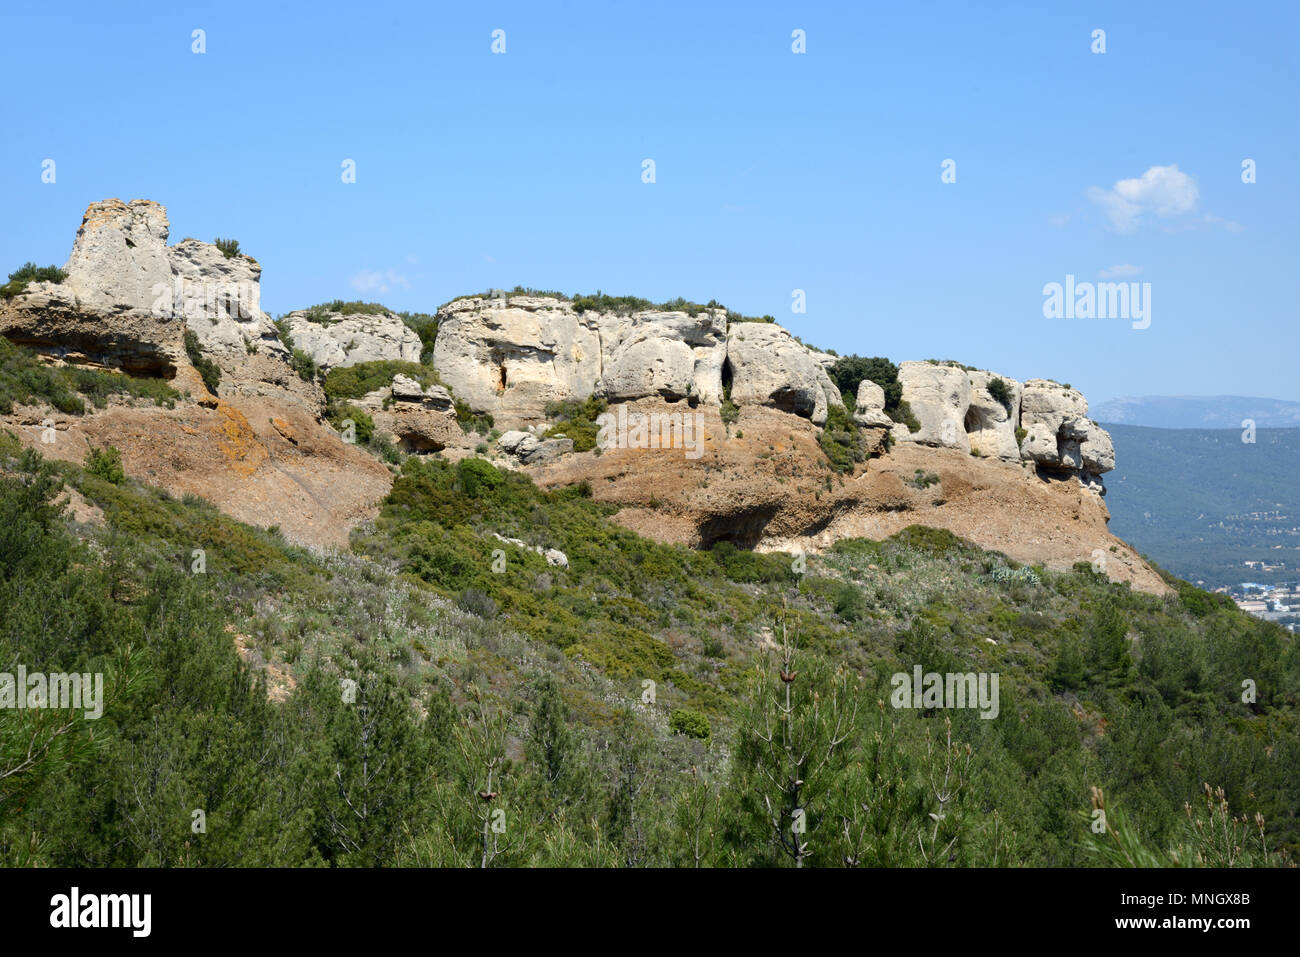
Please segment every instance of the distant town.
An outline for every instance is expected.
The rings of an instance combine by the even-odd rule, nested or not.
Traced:
[[[1216,592],[1229,595],[1241,610],[1266,620],[1276,622],[1294,633],[1300,631],[1300,579],[1269,584],[1246,581],[1234,585],[1217,588]],[[1284,563],[1246,560],[1244,567],[1261,572],[1275,572],[1284,571],[1286,567]]]

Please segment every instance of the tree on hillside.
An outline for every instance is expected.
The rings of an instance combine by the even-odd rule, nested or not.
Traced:
[[[801,868],[816,851],[813,838],[824,824],[833,829],[836,823],[827,818],[835,781],[844,766],[852,738],[856,736],[861,685],[843,666],[832,669],[828,663],[796,650],[796,639],[790,635],[784,603],[780,620],[779,665],[770,656],[757,670],[746,713],[742,720],[737,757],[752,804],[768,825],[768,838],[779,853]]]

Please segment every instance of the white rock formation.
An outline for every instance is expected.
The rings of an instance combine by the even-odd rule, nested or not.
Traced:
[[[243,254],[227,258],[217,246],[192,239],[186,239],[166,250],[173,274],[169,293],[158,297],[157,304],[169,303],[174,314],[182,317],[187,328],[194,331],[202,348],[226,367],[221,358],[240,360],[252,350],[260,353],[277,354],[287,362],[288,352],[279,339],[271,319],[260,307],[260,263]]]
[[[572,439],[565,437],[546,439],[528,431],[510,430],[499,436],[497,444],[503,450],[525,464],[543,464],[553,461],[561,455],[572,452],[574,444]]]
[[[318,319],[303,311],[296,311],[285,317],[285,325],[295,348],[307,354],[323,370],[385,360],[419,363],[422,345],[418,334],[404,323],[400,317],[392,313],[344,315],[332,312],[323,313]]]
[[[1027,433],[1021,449],[1023,459],[1046,467],[1067,470],[1085,470],[1083,447],[1086,441],[1089,449],[1089,460],[1099,467],[1086,470],[1096,472],[1107,471],[1113,468],[1113,447],[1107,433],[1086,417],[1087,401],[1080,392],[1050,380],[1030,379],[1023,386],[1021,426]]]
[[[897,440],[915,442],[924,445],[957,448],[969,452],[971,445],[965,426],[966,414],[971,404],[972,388],[970,378],[965,370],[958,366],[921,361],[905,361],[899,364],[899,381],[902,386],[903,396],[921,428],[914,433],[902,423],[894,428],[894,435]]]
[[[727,352],[727,321],[725,309],[704,310],[694,317],[684,312],[641,312],[626,316],[611,314],[601,315],[597,321],[601,345],[602,373],[596,392],[614,402],[656,395],[670,401],[689,398],[709,404],[718,404],[722,397],[722,371]]]
[[[168,288],[172,280],[172,268],[166,244],[170,232],[165,208],[151,200],[133,200],[125,204],[116,198],[90,204],[86,211],[64,270],[69,274],[65,282],[82,308],[108,314],[127,312],[150,313],[152,305],[162,291]]]
[[[752,322],[731,323],[728,334],[727,359],[731,369],[731,399],[738,406],[749,404],[772,406],[810,419],[814,424],[824,425],[830,403],[842,404],[842,398],[820,362],[784,328],[774,323]]]
[[[452,301],[438,310],[439,328],[434,351],[434,365],[455,395],[477,411],[492,414],[498,426],[508,428],[541,420],[548,402],[570,399],[584,399],[593,393],[601,374],[601,347],[595,314],[577,314],[570,303],[550,298],[514,296],[504,302],[474,297]]]
[[[1011,462],[1020,461],[1022,455],[1014,432],[1020,420],[1021,399],[1023,388],[1019,381],[982,370],[973,370],[968,373],[971,384],[971,400],[964,419],[964,427],[968,434],[970,446],[984,456],[997,458]],[[1005,401],[995,398],[989,390],[990,384],[998,379],[1002,380],[1006,392]]]
[[[450,445],[464,443],[464,435],[455,416],[453,398],[442,385],[432,384],[425,388],[412,378],[398,373],[388,387],[373,391],[355,402],[371,416],[376,430],[407,452],[423,453],[440,451]]]
[[[880,427],[892,429],[895,424],[888,414],[884,411],[885,395],[883,388],[872,380],[864,379],[859,384],[854,412],[854,419],[858,425],[868,427]]]
[[[557,549],[545,549],[540,546],[530,546],[522,540],[503,536],[498,533],[492,533],[497,540],[525,550],[531,551],[543,557],[549,566],[568,567],[567,554]]]

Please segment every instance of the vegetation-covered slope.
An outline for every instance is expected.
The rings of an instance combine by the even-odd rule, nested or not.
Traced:
[[[1080,566],[1072,575],[1027,568],[932,529],[912,528],[883,542],[846,541],[822,558],[754,554],[723,545],[705,553],[651,543],[618,526],[579,487],[547,493],[482,461],[407,459],[378,519],[354,534],[354,555],[320,556],[222,516],[200,499],[177,500],[104,469],[50,464],[6,438],[0,492],[0,671],[104,672],[107,702],[97,722],[53,710],[0,710],[0,861],[68,865],[438,864],[729,865],[1085,864],[1092,862],[1276,863],[1300,849],[1297,710],[1300,660],[1288,635],[1180,582],[1177,600],[1136,594]],[[922,671],[999,673],[999,711],[893,708],[891,674]],[[73,522],[53,506],[61,481],[102,512],[103,524]],[[493,535],[564,551],[567,567]],[[1093,836],[1091,807],[1104,800],[1111,831]],[[1245,679],[1259,688],[1256,701],[1242,703]],[[785,633],[795,650],[790,662],[777,650]]]

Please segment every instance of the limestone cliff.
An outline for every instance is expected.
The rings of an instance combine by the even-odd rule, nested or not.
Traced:
[[[1111,438],[1087,416],[1087,402],[1078,391],[1043,378],[1023,381],[949,362],[902,362],[897,376],[912,424],[894,421],[880,385],[863,380],[855,395],[842,396],[828,372],[837,357],[807,347],[777,323],[738,320],[721,307],[599,309],[554,296],[504,295],[455,299],[438,309],[432,368],[394,376],[366,395],[348,399],[402,450],[412,454],[487,455],[503,467],[524,469],[545,486],[589,482],[596,497],[621,506],[619,521],[649,536],[701,547],[723,540],[758,549],[821,548],[846,535],[880,537],[913,523],[943,527],[1018,559],[1064,568],[1085,560],[1138,587],[1163,592],[1162,582],[1129,547],[1108,534],[1100,476],[1115,466]],[[116,404],[84,416],[57,416],[59,434],[79,439],[43,448],[46,453],[80,460],[86,440],[120,446],[128,472],[167,489],[201,493],[240,519],[283,526],[292,539],[340,546],[354,523],[370,514],[392,479],[373,454],[345,443],[326,424],[321,377],[304,382],[260,301],[260,264],[191,238],[169,247],[167,212],[155,202],[107,200],[88,207],[60,283],[36,282],[0,306],[0,333],[56,361],[105,366],[170,379],[191,398],[173,410]],[[316,310],[291,314],[285,324],[291,341],[324,371],[383,360],[419,364],[421,337],[393,313],[343,315]],[[572,436],[547,435],[557,403],[603,397],[623,430],[651,430],[653,443],[626,436],[593,451],[576,451]],[[839,405],[856,421],[875,457],[839,474],[828,465],[822,437]],[[209,395],[189,358],[195,347],[222,372],[216,396]],[[27,408],[8,417],[29,442],[49,409]],[[458,416],[462,411],[493,416],[496,434],[465,433]]]

